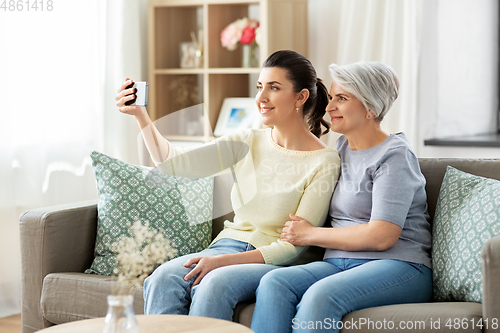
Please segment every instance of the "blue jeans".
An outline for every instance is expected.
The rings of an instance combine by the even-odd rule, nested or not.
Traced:
[[[208,273],[197,286],[191,288],[196,277],[184,282],[184,276],[193,268],[182,266],[188,259],[200,256],[212,256],[237,253],[254,250],[253,246],[247,243],[230,239],[221,239],[210,247],[200,252],[179,257],[165,263],[159,267],[145,280],[144,285],[145,314],[179,314],[201,316],[232,320],[234,306],[240,301],[253,300],[261,277],[271,270],[279,267],[265,264],[247,264],[226,266],[215,269]]]
[[[403,303],[428,302],[431,298],[432,286],[432,272],[427,266],[396,260],[372,260],[331,258],[323,261],[308,264],[277,269],[267,274],[262,278],[257,291],[257,299],[252,321],[251,329],[256,333],[273,332],[339,332],[332,323],[340,321],[345,314],[364,308]]]

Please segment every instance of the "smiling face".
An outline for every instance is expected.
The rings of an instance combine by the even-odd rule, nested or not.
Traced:
[[[268,126],[272,125],[274,126],[285,122],[291,117],[295,117],[299,116],[295,108],[295,104],[297,100],[297,95],[294,91],[293,83],[288,79],[286,70],[278,67],[266,67],[261,70],[259,78],[257,82],[257,88],[256,103],[262,118],[262,123]]]
[[[341,134],[348,135],[361,129],[365,126],[370,119],[369,117],[373,116],[355,96],[345,90],[334,81],[332,84],[329,92],[331,97],[330,101],[327,107],[327,111],[331,119],[331,130]]]

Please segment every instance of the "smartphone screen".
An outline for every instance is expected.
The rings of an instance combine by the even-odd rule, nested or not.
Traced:
[[[133,83],[126,87],[125,89],[135,88],[136,90],[135,94],[134,95],[135,98],[126,102],[125,101],[125,105],[130,106],[130,105],[135,106],[147,106],[148,102],[148,83],[146,82],[133,82]]]
[[[135,82],[134,86],[137,90],[135,103],[131,105],[140,106],[147,106],[148,102],[148,83],[146,82]]]

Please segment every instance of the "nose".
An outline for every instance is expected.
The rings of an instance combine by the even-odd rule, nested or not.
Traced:
[[[255,98],[257,103],[264,103],[268,102],[268,98],[266,93],[265,93],[264,89],[262,89],[257,91],[256,98]]]
[[[326,112],[336,111],[337,109],[337,107],[334,99],[332,99],[334,98],[330,99],[328,104],[326,108]]]

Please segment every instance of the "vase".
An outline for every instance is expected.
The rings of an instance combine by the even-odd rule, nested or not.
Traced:
[[[258,54],[257,46],[254,42],[254,44],[247,45],[247,44],[243,45],[243,50],[242,67],[246,68],[259,67]]]
[[[107,297],[108,307],[108,311],[105,319],[105,323],[103,329],[103,333],[139,333],[138,323],[133,308],[133,295],[110,295]]]

